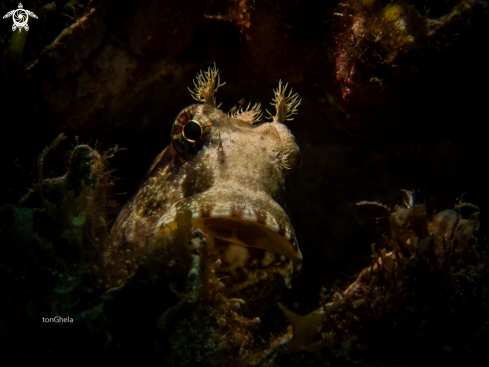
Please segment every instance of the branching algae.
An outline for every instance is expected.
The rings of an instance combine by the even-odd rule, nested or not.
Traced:
[[[107,161],[119,149],[115,147],[102,154],[88,145],[78,145],[70,152],[68,169],[65,175],[55,178],[46,178],[44,173],[46,160],[49,154],[64,138],[62,133],[52,144],[44,150],[39,159],[39,177],[29,192],[20,200],[19,205],[5,205],[0,208],[0,212],[5,223],[0,234],[3,243],[9,244],[2,247],[1,268],[14,279],[21,273],[25,281],[18,285],[16,292],[20,293],[27,292],[32,294],[32,299],[27,308],[28,314],[35,319],[45,316],[71,317],[81,321],[85,320],[90,330],[99,330],[101,320],[93,321],[100,316],[103,298],[97,297],[94,291],[100,269],[109,270],[103,261],[103,255],[108,246],[108,224],[106,220],[106,212],[115,209],[110,193],[113,179],[107,169]]]
[[[441,365],[450,361],[479,360],[483,358],[487,337],[487,324],[481,321],[487,318],[487,255],[483,254],[477,240],[479,225],[479,210],[475,205],[461,202],[452,210],[445,210],[428,216],[425,204],[415,203],[411,192],[406,191],[407,198],[404,204],[393,207],[376,202],[361,202],[357,205],[375,204],[389,211],[390,236],[385,237],[389,251],[383,248],[378,250],[372,245],[372,264],[361,271],[352,283],[329,294],[322,294],[322,306],[308,315],[300,316],[280,305],[292,327],[289,333],[292,337],[286,349],[278,342],[266,352],[267,361],[274,360],[273,365],[287,366],[304,364],[304,352],[316,352],[307,356],[309,363],[328,360],[332,365],[417,365],[425,361],[431,365]],[[294,353],[303,352],[290,361],[290,356],[285,356],[286,350]],[[257,365],[267,365],[263,359]]]
[[[103,335],[108,346],[124,346],[123,335],[133,344],[135,335],[126,329],[132,304],[139,304],[149,290],[143,286],[151,281],[161,299],[142,326],[151,345],[168,365],[196,365],[291,366],[328,362],[332,365],[417,365],[421,359],[440,365],[453,354],[460,360],[484,352],[487,325],[479,321],[487,319],[487,260],[477,240],[479,223],[477,207],[461,202],[454,209],[428,215],[425,205],[416,203],[408,191],[406,203],[394,207],[365,201],[357,204],[375,204],[387,209],[391,235],[385,238],[389,250],[372,247],[373,261],[349,284],[320,294],[320,308],[302,317],[278,302],[282,291],[301,270],[302,257],[293,228],[285,211],[285,179],[300,167],[300,151],[284,122],[293,118],[301,101],[280,82],[272,103],[276,113],[268,112],[271,122],[262,123],[262,111],[259,104],[224,113],[216,106],[215,93],[221,85],[216,67],[198,74],[191,94],[199,102],[184,109],[174,121],[171,133],[172,142],[153,162],[139,189],[120,212],[110,232],[106,213],[114,209],[110,193],[113,180],[107,161],[119,148],[113,148],[102,154],[88,145],[78,145],[70,152],[68,171],[61,177],[45,178],[46,156],[64,139],[62,134],[40,155],[38,180],[18,205],[5,205],[0,208],[1,269],[15,295],[28,294],[27,314],[35,320],[51,316],[72,317],[76,323],[84,322],[90,331]],[[270,313],[283,320],[283,326],[273,327],[266,321]],[[408,338],[412,344],[408,346],[399,341]],[[405,354],[414,347],[417,352]]]
[[[38,206],[33,210],[15,206],[2,208],[4,212],[10,212],[15,230],[11,234],[11,242],[16,243],[16,232],[22,232],[27,242],[25,248],[33,249],[33,242],[37,242],[42,254],[31,258],[57,278],[56,284],[45,284],[41,299],[32,304],[32,316],[48,304],[53,315],[74,315],[76,320],[86,320],[92,330],[105,327],[103,309],[106,301],[112,299],[141,266],[147,270],[154,281],[164,280],[162,287],[169,287],[180,301],[162,310],[156,325],[169,336],[172,352],[170,363],[191,364],[197,360],[215,364],[215,359],[240,360],[246,357],[256,342],[249,331],[260,326],[260,317],[277,302],[284,287],[291,288],[291,279],[301,271],[302,260],[294,230],[285,211],[285,178],[297,171],[300,165],[300,153],[294,137],[282,122],[293,119],[301,100],[280,82],[272,103],[276,111],[269,122],[261,122],[262,111],[259,104],[233,110],[228,115],[216,107],[215,92],[222,86],[215,66],[197,75],[191,95],[199,102],[184,109],[176,118],[171,133],[172,143],[154,161],[139,190],[121,211],[112,228],[109,239],[105,211],[111,181],[105,159],[113,154],[117,147],[103,156],[87,145],[77,145],[70,156],[70,166],[65,176],[48,180],[43,175],[46,155],[63,139],[62,134],[39,158],[39,181],[20,202]],[[22,221],[30,230],[18,230]],[[89,293],[77,299],[80,291]]]

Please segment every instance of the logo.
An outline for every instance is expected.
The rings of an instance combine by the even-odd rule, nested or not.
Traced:
[[[7,18],[11,16],[12,16],[14,25],[13,23],[12,30],[14,31],[18,28],[20,33],[21,32],[23,27],[27,32],[29,30],[28,21],[29,15],[37,19],[38,17],[32,12],[28,10],[23,9],[23,6],[20,2],[17,9],[9,12],[3,16],[3,19]]]

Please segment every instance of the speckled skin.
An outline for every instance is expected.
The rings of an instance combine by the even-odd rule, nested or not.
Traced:
[[[220,110],[205,104],[195,104],[186,108],[177,116],[172,131],[172,143],[154,161],[139,190],[125,206],[117,218],[111,233],[111,247],[113,252],[124,243],[130,243],[140,248],[146,245],[148,237],[168,236],[177,226],[176,216],[187,208],[192,211],[192,229],[200,229],[206,234],[208,251],[213,258],[221,259],[223,266],[229,273],[226,283],[233,286],[237,291],[265,279],[278,279],[273,274],[278,273],[288,288],[293,275],[297,275],[301,268],[302,258],[293,228],[285,211],[285,177],[298,169],[300,165],[300,152],[293,136],[285,125],[279,122],[266,122],[259,124],[230,117]],[[198,121],[203,133],[195,143],[189,142],[182,134],[183,127],[189,120]],[[135,267],[128,267],[128,276],[132,275]]]

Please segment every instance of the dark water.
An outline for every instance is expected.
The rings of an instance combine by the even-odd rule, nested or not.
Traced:
[[[43,17],[32,20],[20,63],[7,52],[12,34],[10,18],[0,21],[0,49],[4,55],[0,85],[2,184],[0,204],[16,204],[38,179],[37,160],[43,148],[51,143],[61,131],[68,136],[48,158],[44,177],[61,177],[67,169],[67,152],[76,145],[75,135],[81,143],[100,144],[101,150],[116,144],[125,149],[109,161],[118,179],[113,191],[120,207],[134,192],[155,156],[170,143],[170,129],[178,112],[193,102],[187,89],[198,71],[216,63],[225,84],[216,96],[225,112],[243,98],[268,107],[280,77],[304,98],[296,118],[288,124],[302,152],[302,167],[298,174],[287,181],[287,207],[304,259],[303,272],[282,295],[281,302],[301,315],[319,308],[320,289],[349,284],[371,261],[371,243],[383,248],[390,230],[384,208],[353,205],[361,200],[377,201],[394,206],[404,200],[402,189],[415,191],[415,203],[425,203],[428,214],[452,208],[461,198],[480,207],[480,243],[484,244],[487,201],[489,147],[485,131],[488,94],[487,45],[489,35],[487,6],[474,5],[431,38],[419,38],[391,64],[372,59],[358,61],[359,75],[352,84],[365,86],[372,76],[381,76],[389,93],[367,88],[360,89],[347,101],[343,101],[335,61],[345,26],[334,13],[341,10],[337,2],[247,1],[243,9],[238,1],[194,1],[182,2],[137,1],[128,6],[108,1],[78,2],[73,9],[42,10]],[[149,284],[106,304],[105,314],[115,339],[106,346],[109,337],[104,332],[90,333],[82,323],[68,330],[39,322],[27,308],[31,301],[43,299],[43,310],[50,310],[49,301],[32,280],[36,257],[20,255],[4,248],[1,253],[2,290],[1,317],[4,357],[9,366],[22,363],[61,365],[74,361],[143,362],[166,355],[154,345],[159,336],[154,323],[161,313],[157,302],[171,293]],[[436,2],[423,1],[413,4],[416,11],[434,18],[448,14],[457,1]],[[23,8],[38,12],[45,4],[39,1],[27,1]],[[15,2],[5,1],[0,7],[3,13],[18,7]],[[71,26],[73,35],[53,42],[63,30]],[[13,224],[6,216],[2,240]],[[204,17],[215,14],[228,15],[228,21]],[[249,24],[239,16],[244,8],[250,15]],[[413,17],[405,16],[406,23],[419,28]],[[19,260],[27,265],[6,266]],[[107,219],[115,220],[116,210]]]

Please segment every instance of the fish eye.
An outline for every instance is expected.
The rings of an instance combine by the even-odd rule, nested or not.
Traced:
[[[187,140],[189,142],[194,143],[199,140],[203,134],[203,130],[202,126],[200,122],[195,120],[189,120],[184,126],[182,130],[182,134],[183,138]]]
[[[176,119],[174,121],[171,133],[172,144],[177,153],[183,160],[188,161],[198,153],[210,136],[212,130],[209,125],[206,126],[206,122],[195,116],[198,105],[191,105],[180,112]]]

